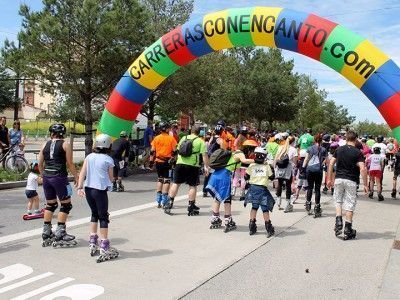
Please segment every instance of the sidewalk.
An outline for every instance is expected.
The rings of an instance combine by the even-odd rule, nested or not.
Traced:
[[[161,210],[153,208],[114,218],[110,224],[110,243],[120,251],[119,259],[98,264],[90,257],[87,245],[88,225],[71,229],[70,233],[76,235],[79,243],[78,247],[63,249],[42,248],[40,238],[13,242],[0,246],[0,269],[17,263],[33,268],[32,276],[52,271],[53,275],[5,292],[0,284],[0,297],[10,298],[35,290],[39,292],[48,287],[40,296],[53,292],[51,285],[56,279],[71,278],[76,285],[88,284],[100,291],[97,299],[175,299],[185,296],[190,299],[239,299],[250,298],[297,299],[301,298],[316,299],[377,299],[380,292],[386,268],[400,261],[399,250],[391,250],[400,218],[400,200],[386,199],[383,203],[360,196],[354,226],[358,232],[357,240],[343,241],[335,237],[333,230],[335,212],[329,197],[323,196],[323,218],[315,219],[304,212],[303,200],[296,204],[294,212],[288,214],[275,210],[271,216],[277,235],[267,240],[261,214],[257,218],[259,232],[254,236],[248,235],[248,216],[250,208],[244,208],[242,202],[233,201],[234,218],[239,229],[225,234],[222,230],[209,230],[211,198],[199,199],[201,210],[200,216],[190,217],[186,216],[186,201],[177,201],[173,216],[164,215]],[[385,276],[384,286],[393,286],[391,299],[400,298],[394,289],[400,286],[398,277]],[[389,299],[386,294],[381,292],[381,299]],[[67,287],[67,282],[58,288]]]

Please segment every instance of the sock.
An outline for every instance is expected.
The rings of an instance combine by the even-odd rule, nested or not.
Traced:
[[[218,217],[220,216],[219,211],[218,213],[214,212],[213,211],[213,216]]]
[[[51,221],[44,221],[44,224],[49,225],[51,225]]]
[[[58,226],[63,225],[65,225],[65,222],[58,222]]]

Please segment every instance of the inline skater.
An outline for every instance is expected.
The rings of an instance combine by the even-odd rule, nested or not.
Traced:
[[[125,172],[126,166],[128,162],[129,158],[130,145],[126,131],[121,131],[120,138],[116,139],[112,144],[111,152],[111,156],[114,160],[113,179],[113,183],[112,192],[124,192],[124,187],[122,183],[122,179]]]
[[[66,127],[62,124],[52,124],[49,129],[51,139],[42,146],[39,155],[39,169],[43,179],[43,186],[45,197],[47,202],[44,215],[44,223],[42,236],[43,240],[43,246],[48,246],[53,244],[53,247],[64,247],[73,246],[77,244],[74,236],[67,234],[66,229],[66,221],[69,213],[72,208],[71,200],[72,192],[72,188],[68,180],[68,176],[67,167],[72,174],[75,180],[76,185],[78,181],[78,177],[73,160],[73,154],[71,146],[68,142],[64,141],[64,137],[66,133]],[[58,223],[55,234],[53,234],[51,222],[53,215],[58,206],[57,197],[61,207],[58,214]]]

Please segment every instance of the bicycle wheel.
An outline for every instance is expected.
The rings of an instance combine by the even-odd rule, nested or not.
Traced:
[[[5,162],[5,167],[8,171],[21,175],[27,172],[29,167],[29,163],[28,162],[25,158],[20,156],[12,155],[7,158]]]

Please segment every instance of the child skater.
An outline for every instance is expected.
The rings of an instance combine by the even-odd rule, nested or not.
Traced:
[[[27,199],[28,197],[27,215],[30,216],[32,215],[32,209],[35,209],[34,210],[33,214],[38,215],[42,212],[39,210],[39,197],[37,191],[38,187],[38,183],[39,184],[43,183],[41,177],[39,177],[40,172],[39,171],[38,162],[32,162],[30,166],[30,172],[28,176],[26,188],[25,192]]]
[[[274,178],[273,172],[270,165],[264,162],[267,156],[267,151],[263,148],[259,147],[255,149],[255,162],[249,166],[246,172],[246,179],[249,180],[250,187],[246,195],[245,206],[249,203],[252,203],[252,208],[250,214],[249,231],[250,235],[254,235],[257,231],[256,220],[257,211],[261,206],[265,223],[265,227],[267,232],[267,237],[273,236],[275,232],[270,219],[269,212],[272,212],[275,201],[268,188],[269,180],[273,180]]]
[[[112,142],[111,137],[105,134],[101,134],[96,137],[95,144],[95,151],[86,157],[79,177],[78,192],[78,196],[86,196],[87,201],[92,213],[90,228],[90,249],[92,257],[98,253],[98,237],[97,233],[98,227],[98,223],[100,223],[100,236],[101,240],[100,247],[100,255],[96,262],[101,262],[118,257],[119,253],[116,249],[110,247],[108,236],[108,225],[109,221],[108,204],[108,198],[107,191],[112,189],[112,185],[114,161],[108,154],[110,151]]]

